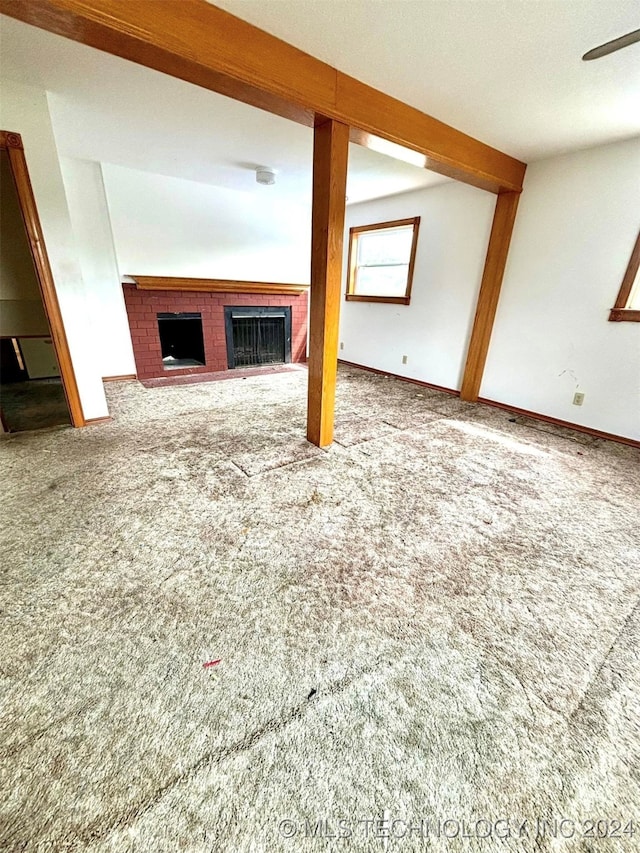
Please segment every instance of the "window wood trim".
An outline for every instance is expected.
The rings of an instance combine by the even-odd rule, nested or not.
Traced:
[[[346,301],[383,303],[408,305],[410,302],[420,221],[420,216],[404,219],[384,222],[350,228],[349,239],[346,291],[345,296]],[[407,273],[407,284],[404,297],[381,296],[358,294],[353,292],[356,278],[357,260],[357,253],[354,248],[358,235],[362,233],[367,233],[378,230],[413,226],[412,242]]]
[[[640,229],[636,240],[622,283],[616,302],[610,312],[609,321],[619,322],[623,321],[640,322],[640,309],[632,309],[627,307],[630,299],[632,288],[640,266]]]

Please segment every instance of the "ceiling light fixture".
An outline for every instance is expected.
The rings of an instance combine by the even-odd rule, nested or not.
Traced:
[[[276,171],[267,167],[258,167],[256,170],[256,180],[258,184],[265,185],[273,185],[276,181]]]
[[[366,147],[383,155],[402,161],[420,168],[426,168],[427,163],[427,159],[425,155],[401,145],[371,134],[366,134]]]

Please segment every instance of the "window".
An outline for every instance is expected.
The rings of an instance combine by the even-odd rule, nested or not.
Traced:
[[[409,304],[420,219],[414,218],[351,228],[350,233],[348,274],[346,300],[367,301]]]
[[[640,278],[639,274],[640,262],[640,230],[628,264],[616,302],[609,316],[609,321],[627,321],[640,322]]]

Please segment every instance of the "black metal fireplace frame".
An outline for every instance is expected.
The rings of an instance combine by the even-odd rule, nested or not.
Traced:
[[[228,369],[236,369],[233,334],[233,319],[238,318],[282,317],[284,321],[284,364],[291,363],[291,306],[285,306],[269,307],[263,306],[228,306],[224,307],[225,315],[225,326]]]

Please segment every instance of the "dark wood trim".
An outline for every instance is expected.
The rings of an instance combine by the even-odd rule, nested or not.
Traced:
[[[367,137],[374,135],[425,155],[426,167],[491,191],[520,191],[527,165],[448,125],[349,76],[277,38],[202,0],[163,0],[159,2],[125,2],[121,0],[0,0],[1,13],[217,92],[311,126],[317,114],[349,126],[355,131],[354,140],[367,145]]]
[[[350,234],[355,234],[372,231],[403,227],[419,224],[420,220],[419,216],[415,217],[410,217],[397,220],[387,221],[365,225],[350,227]]]
[[[64,326],[37,208],[30,179],[20,134],[7,131],[0,131],[0,148],[7,151],[28,240],[40,289],[45,313],[50,329],[50,334],[60,370],[61,379],[70,413],[71,424],[75,427],[83,427],[85,422],[76,379]]]
[[[101,381],[105,382],[128,381],[137,380],[137,374],[130,374],[126,375],[119,375],[103,376]]]
[[[410,297],[392,297],[368,296],[348,293],[344,295],[346,301],[355,302],[371,302],[406,305],[410,304]]]
[[[8,131],[0,130],[0,149],[7,149],[11,148],[23,150],[23,142],[20,134]]]
[[[1,339],[33,339],[43,338],[48,339],[52,339],[51,332],[44,334],[32,334],[4,335],[0,335]]]
[[[360,226],[350,227],[349,236],[346,290],[345,297],[346,301],[387,303],[408,305],[410,302],[420,223],[420,216],[415,217]],[[355,293],[357,282],[357,241],[360,235],[374,231],[403,227],[412,226],[412,241],[409,260],[405,293],[403,297],[377,296]]]
[[[329,119],[319,120],[314,130],[312,216],[311,277],[309,320],[307,439],[320,448],[332,444],[333,437],[342,271],[349,127]]]
[[[477,401],[481,385],[509,250],[520,194],[513,192],[504,192],[497,196],[492,228],[488,246],[470,341],[468,349],[461,389],[461,399],[468,401]]]
[[[457,390],[420,380],[396,374],[357,363],[351,362],[340,358],[338,363],[353,367],[380,375],[391,377],[395,379],[431,389],[443,392],[453,396],[459,397],[461,393]]]
[[[406,296],[406,299],[410,301],[411,296],[414,273],[420,225],[421,218],[418,216],[413,218],[414,220],[414,225],[408,273]]]
[[[640,322],[640,309],[611,309],[609,317],[609,321],[618,322],[623,321]]]
[[[197,292],[225,292],[279,295],[286,294],[300,295],[309,289],[309,285],[231,280],[150,276],[130,275],[126,277],[135,280],[137,289],[144,290],[188,291]]]
[[[85,426],[96,426],[107,423],[112,422],[113,418],[109,416],[102,417],[86,419]]]
[[[640,310],[628,308],[632,288],[640,267],[640,229],[631,255],[616,301],[609,315],[609,320],[616,322],[625,321],[640,322]]]
[[[595,437],[620,443],[640,449],[640,441],[613,434],[608,433],[570,422],[565,421],[510,405],[485,398],[479,397],[477,403],[499,408],[505,411],[587,434]],[[460,392],[456,390],[415,379],[399,375],[357,363],[339,359],[339,363],[360,369],[380,375],[386,376],[423,387],[443,392],[453,396],[460,396]]]
[[[640,441],[622,436],[601,431],[575,423],[562,420],[556,418],[485,398],[479,397],[477,401],[479,403],[502,409],[508,412],[555,425],[583,433],[594,437],[612,441],[640,449]]]

